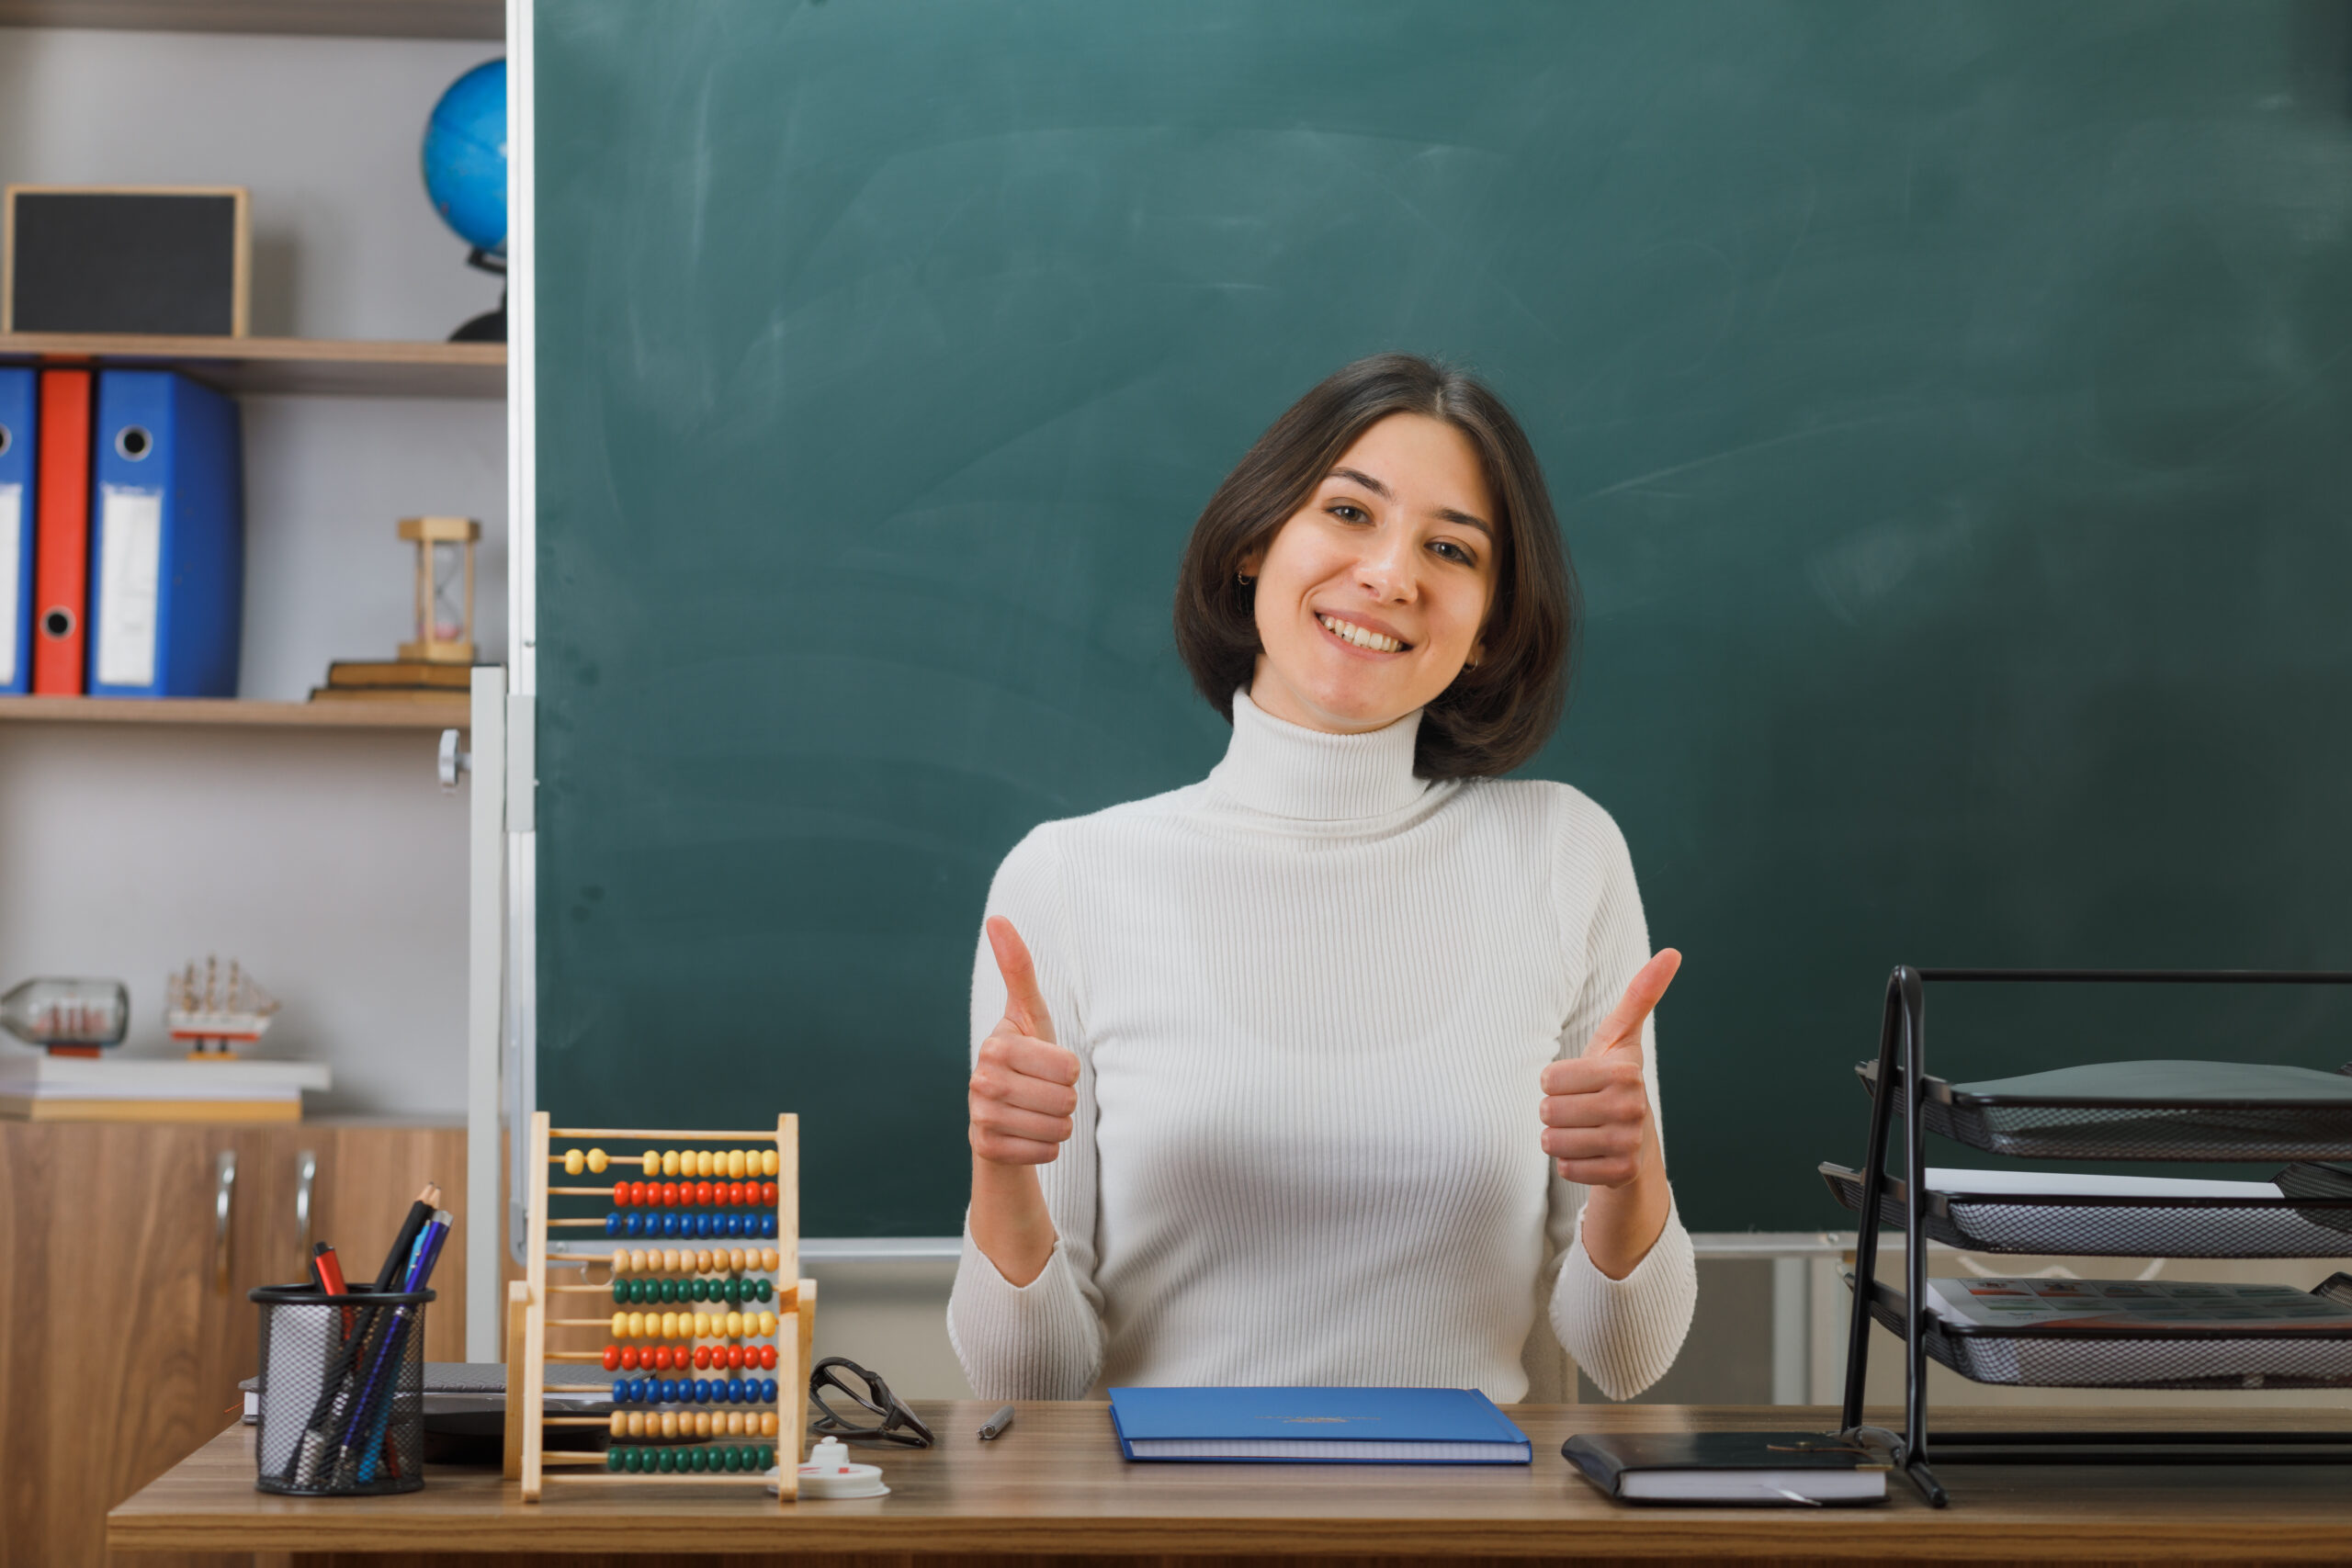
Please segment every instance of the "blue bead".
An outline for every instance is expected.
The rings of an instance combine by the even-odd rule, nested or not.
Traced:
[[[745,1382],[742,1379],[729,1378],[728,1384],[728,1398],[729,1403],[740,1404],[745,1402]]]
[[[632,1213],[626,1219],[624,1229],[627,1235],[636,1237],[650,1234],[654,1224],[651,1216]]]
[[[709,1404],[714,1396],[714,1386],[713,1380],[698,1379],[695,1382],[695,1395],[697,1403]]]
[[[777,1215],[772,1212],[761,1215],[761,1236],[767,1238],[775,1238],[778,1234],[778,1222]]]
[[[648,1400],[646,1381],[642,1379],[629,1379],[623,1382],[621,1398],[624,1403],[641,1404]]]
[[[761,1382],[761,1394],[759,1403],[773,1404],[777,1400],[779,1386],[777,1380],[768,1379]]]
[[[697,1235],[707,1238],[717,1234],[717,1216],[709,1213],[702,1213],[697,1215]]]
[[[741,1237],[742,1234],[742,1226],[746,1216],[740,1214],[729,1214],[725,1217],[725,1234],[730,1237]]]
[[[623,1219],[620,1213],[614,1212],[606,1214],[604,1224],[604,1234],[608,1237],[615,1237],[620,1235]]]
[[[661,1218],[661,1234],[666,1237],[676,1237],[680,1233],[680,1218],[675,1213],[665,1213]]]

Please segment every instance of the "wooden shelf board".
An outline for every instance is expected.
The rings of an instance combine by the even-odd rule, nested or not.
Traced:
[[[503,40],[505,17],[504,0],[0,0],[0,26]]]
[[[437,729],[469,728],[470,701],[466,694],[450,694],[447,700],[380,702],[352,699],[311,703],[230,699],[149,699],[0,695],[0,721],[348,728]]]
[[[228,391],[246,393],[289,393],[495,399],[505,396],[507,354],[504,344],[357,340],[19,333],[0,334],[0,361],[172,367]]]

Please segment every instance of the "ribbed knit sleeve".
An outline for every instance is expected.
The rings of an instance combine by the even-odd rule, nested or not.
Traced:
[[[1102,1360],[1102,1294],[1095,1281],[1097,1179],[1095,1083],[1055,836],[1051,824],[1033,831],[1004,860],[991,886],[986,913],[1009,918],[1031,952],[1058,1042],[1080,1056],[1080,1071],[1072,1134],[1054,1161],[1039,1168],[1041,1185],[1058,1239],[1044,1270],[1026,1286],[1012,1286],[975,1245],[967,1220],[947,1315],[951,1341],[975,1393],[986,1399],[1080,1399],[1091,1393]],[[970,1040],[973,1055],[1003,1014],[1006,990],[984,932],[978,942],[971,992]]]
[[[1690,1328],[1698,1292],[1694,1251],[1678,1212],[1670,1208],[1664,1229],[1647,1254],[1623,1280],[1611,1280],[1594,1265],[1580,1240],[1584,1188],[1562,1179],[1554,1168],[1547,1224],[1555,1269],[1548,1316],[1563,1347],[1601,1392],[1612,1399],[1630,1399],[1652,1384],[1671,1366]],[[1584,983],[1560,1034],[1560,1055],[1577,1056],[1652,952],[1628,849],[1612,818],[1580,795],[1563,789],[1555,804],[1555,895],[1562,919],[1562,941],[1582,950]],[[1645,1022],[1642,1043],[1644,1070],[1662,1153],[1665,1145],[1654,1018]]]

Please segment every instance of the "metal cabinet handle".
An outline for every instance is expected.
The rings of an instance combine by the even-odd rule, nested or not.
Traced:
[[[223,1150],[217,1156],[215,1201],[214,1273],[216,1289],[224,1295],[229,1292],[231,1278],[231,1221],[236,1170],[236,1156],[233,1150]]]
[[[306,1270],[313,1250],[313,1193],[317,1173],[318,1161],[315,1150],[305,1149],[298,1152],[295,1201],[295,1220],[298,1236],[299,1255]]]

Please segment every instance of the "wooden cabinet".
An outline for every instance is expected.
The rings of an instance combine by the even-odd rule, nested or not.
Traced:
[[[104,1563],[104,1514],[238,1417],[243,1404],[235,1384],[257,1367],[257,1314],[244,1293],[254,1285],[300,1280],[303,1272],[303,1160],[312,1162],[307,1205],[311,1236],[334,1243],[352,1277],[371,1280],[409,1203],[428,1179],[440,1182],[462,1235],[465,1181],[463,1130],[329,1122],[263,1126],[0,1122],[0,1568],[75,1568]],[[428,1313],[426,1355],[435,1360],[462,1358],[463,1247],[454,1237],[433,1281],[439,1297]],[[233,1179],[221,1201],[222,1169],[232,1163]]]

